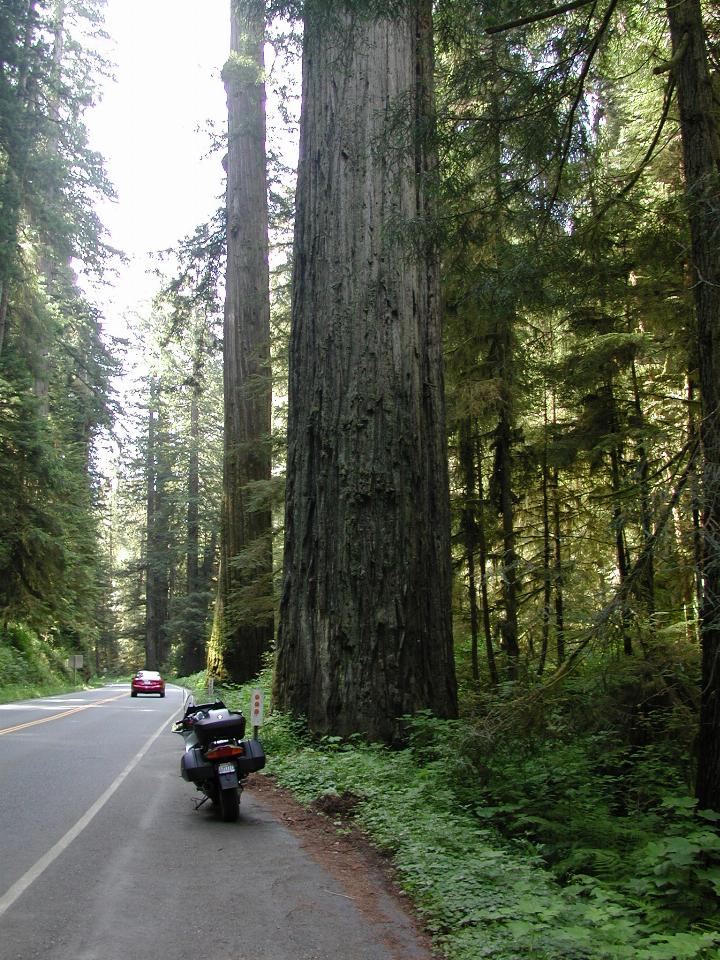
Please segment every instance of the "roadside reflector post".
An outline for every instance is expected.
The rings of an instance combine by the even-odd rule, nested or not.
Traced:
[[[251,691],[250,718],[253,734],[253,740],[258,740],[258,736],[259,728],[262,724],[264,707],[264,696],[263,692],[260,688],[256,688]]]

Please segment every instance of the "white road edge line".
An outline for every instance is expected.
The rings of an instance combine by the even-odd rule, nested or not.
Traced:
[[[42,874],[86,827],[107,802],[138,763],[163,731],[167,730],[173,718],[180,710],[176,710],[169,718],[164,720],[161,726],[146,742],[135,756],[114,781],[67,833],[0,897],[0,918],[32,883],[39,878]]]

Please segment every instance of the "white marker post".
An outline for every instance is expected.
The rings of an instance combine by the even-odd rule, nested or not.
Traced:
[[[253,739],[258,741],[258,732],[259,728],[262,724],[264,707],[264,696],[263,691],[259,688],[254,688],[251,693],[250,718],[253,731]]]

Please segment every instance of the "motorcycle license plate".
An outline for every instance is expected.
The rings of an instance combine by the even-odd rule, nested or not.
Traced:
[[[220,788],[223,789],[233,788],[238,786],[238,779],[236,770],[234,764],[230,763],[223,763],[218,765],[218,777]]]

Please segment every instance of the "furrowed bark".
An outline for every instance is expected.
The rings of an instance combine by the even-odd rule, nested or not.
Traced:
[[[436,161],[426,139],[432,108],[431,3],[413,0],[391,19],[354,17],[342,4],[310,4],[304,32],[303,103],[297,201],[289,398],[289,423],[284,570],[275,691],[280,706],[306,716],[314,729],[344,735],[359,731],[374,739],[397,740],[403,733],[398,717],[427,708],[444,717],[456,715],[450,596],[449,506],[436,249],[421,227],[432,213],[426,189]]]

